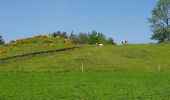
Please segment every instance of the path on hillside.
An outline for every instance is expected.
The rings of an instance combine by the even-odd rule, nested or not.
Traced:
[[[77,48],[81,48],[78,46],[74,47],[66,48],[54,50],[43,51],[31,53],[21,54],[23,55],[17,55],[9,57],[4,58],[0,58],[0,61],[5,61],[6,60],[18,58],[22,58],[28,56],[34,56],[40,54],[44,54],[56,52],[59,52],[71,50]]]

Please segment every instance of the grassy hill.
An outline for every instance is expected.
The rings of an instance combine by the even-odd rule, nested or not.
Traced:
[[[3,58],[17,55],[29,53],[38,52],[46,50],[46,51],[49,50],[54,50],[64,48],[70,47],[71,46],[68,42],[67,44],[67,40],[63,38],[59,37],[58,39],[56,36],[56,38],[46,35],[37,35],[39,36],[34,36],[30,38],[20,39],[14,41],[10,41],[10,42],[4,45],[0,45],[0,58]],[[5,52],[2,52],[3,51]]]
[[[8,100],[12,99],[17,100],[31,100],[29,99],[38,100],[44,100],[48,99],[52,100],[56,99],[63,100],[111,100],[109,99],[132,100],[154,99],[158,100],[161,99],[168,100],[170,97],[170,84],[170,60],[170,43],[165,43],[163,44],[146,44],[126,45],[122,46],[104,45],[104,47],[100,47],[95,45],[87,45],[80,48],[75,49],[68,51],[62,52],[50,53],[39,55],[13,59],[8,60],[1,62],[0,67],[0,85],[0,99],[4,100]],[[34,52],[42,50],[60,49],[63,48],[71,47],[71,45],[65,44],[60,38],[57,46],[44,46],[44,42],[37,42],[40,44],[35,44],[35,46],[29,44],[25,45],[21,44],[17,46],[12,47],[8,47],[3,46],[7,51],[6,53],[0,54],[4,57],[11,56],[15,54],[21,54],[30,52]],[[82,72],[82,63],[84,68],[84,72]]]
[[[169,44],[158,44],[160,45],[152,44],[145,44],[141,45],[135,45],[119,46],[115,46],[107,45],[103,47],[95,46],[97,45],[82,46],[81,48],[69,51],[58,53],[51,53],[43,55],[36,56],[17,59],[5,61],[6,63],[1,64],[4,66],[2,71],[43,71],[72,72],[80,72],[81,70],[82,63],[83,63],[85,72],[86,71],[114,71],[143,72],[154,72],[158,71],[158,67],[160,66],[160,71],[165,72],[169,72],[170,70],[169,66],[170,64],[169,60],[170,58],[170,48]],[[39,45],[35,51],[39,49],[40,50],[48,48],[47,50],[50,49],[56,49],[64,47],[65,46],[50,47],[52,48],[44,47],[44,48]],[[29,49],[26,49],[27,51],[32,52],[34,51],[29,51]],[[20,50],[16,52],[20,54]],[[21,53],[23,52],[22,50]]]

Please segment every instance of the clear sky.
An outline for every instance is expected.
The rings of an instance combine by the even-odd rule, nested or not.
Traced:
[[[83,32],[89,32],[95,30],[99,32],[103,32],[107,37],[113,37],[116,43],[120,43],[121,40],[125,39],[132,43],[145,43],[154,42],[150,38],[151,34],[149,21],[148,23],[147,18],[151,16],[150,11],[154,8],[158,0],[0,0],[0,35],[4,35],[3,36],[6,42],[7,41],[19,38],[27,37],[38,34],[45,33],[51,33],[58,30],[62,31],[71,32],[72,30],[76,33]]]

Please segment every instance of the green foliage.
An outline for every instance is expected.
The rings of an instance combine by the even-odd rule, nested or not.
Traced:
[[[95,43],[101,44],[99,43],[106,44],[113,44],[111,45],[115,44],[113,38],[111,38],[111,37],[107,39],[103,33],[99,32],[96,32],[95,30],[91,32],[87,34],[88,33],[82,33],[82,32],[77,35],[73,34],[73,32],[71,33],[69,38],[72,42],[72,44],[97,44]]]
[[[159,0],[156,6],[152,11],[152,16],[153,17],[149,18],[149,21],[152,25],[151,26],[153,34],[151,38],[151,39],[158,40],[159,43],[169,40],[170,40],[170,30],[169,23],[169,19],[170,15],[169,17],[168,14],[170,7],[169,9],[170,5],[169,6],[170,2],[169,0]]]
[[[154,33],[151,38],[152,39],[158,40],[158,43],[163,43],[161,42],[169,41],[170,39],[170,27],[160,27],[151,31],[155,32]]]
[[[106,39],[104,34],[102,33],[98,33],[97,40],[96,44],[97,43],[104,43],[102,44],[106,43],[107,40]]]
[[[71,44],[79,44],[79,41],[77,35],[76,35],[72,33],[71,33],[69,37],[69,38],[71,42]]]
[[[92,31],[92,32],[88,34],[89,38],[89,44],[96,44],[98,41],[98,35],[97,37],[98,33],[96,31]]]
[[[3,41],[2,36],[0,36],[0,45],[4,44],[4,39]]]
[[[92,31],[92,32],[88,34],[89,38],[89,44],[96,44],[96,43],[100,44],[100,43],[104,44],[108,44],[115,45],[113,38],[110,37],[107,39],[104,34],[100,32]]]
[[[72,45],[73,44],[94,44],[98,43],[109,44],[115,44],[113,38],[109,38],[107,39],[104,34],[100,32],[96,32],[94,29],[92,32],[86,33],[81,32],[78,34],[76,34],[72,31],[69,36],[66,32],[62,32],[60,31],[54,32],[51,34],[48,35],[50,36],[44,35],[34,36],[38,38],[39,37],[43,37],[50,38],[52,37],[60,39],[61,38],[69,39]]]
[[[5,49],[1,48],[0,49],[0,54],[3,54],[7,52]]]
[[[68,36],[66,32],[56,31],[58,32],[55,32],[49,35],[54,37],[61,36],[63,38],[68,38]]]
[[[116,44],[111,36],[110,38],[109,36],[107,43],[108,44],[116,45],[114,44]]]
[[[89,39],[87,34],[85,33],[81,33],[83,32],[79,33],[78,38],[80,44],[87,44],[88,43],[88,39]]]

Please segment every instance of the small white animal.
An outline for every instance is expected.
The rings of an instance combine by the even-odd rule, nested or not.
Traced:
[[[102,47],[105,45],[101,44],[97,44]]]

